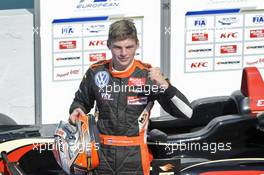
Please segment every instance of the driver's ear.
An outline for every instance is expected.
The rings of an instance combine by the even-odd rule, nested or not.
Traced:
[[[137,45],[136,47],[138,50],[139,46],[139,41],[137,39]]]

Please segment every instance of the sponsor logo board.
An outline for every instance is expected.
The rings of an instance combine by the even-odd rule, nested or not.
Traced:
[[[70,39],[57,39],[53,40],[54,52],[65,52],[76,51],[80,51],[82,48],[82,43],[80,38],[72,39],[72,38]]]
[[[199,19],[195,19],[194,22],[194,26],[197,27],[206,27],[207,23],[207,20],[205,18],[201,18]]]
[[[224,45],[220,46],[220,53],[223,54],[237,53],[237,45]]]
[[[255,38],[253,39],[258,38],[263,38],[264,36],[264,29],[253,29],[255,30],[250,30],[250,38]]]
[[[92,36],[103,35],[107,35],[108,33],[109,28],[110,24],[109,22],[100,22],[102,23],[96,22],[98,23],[88,23],[84,24],[83,29],[83,36]]]
[[[215,41],[217,42],[221,42],[236,41],[242,41],[242,37],[243,29],[231,29],[233,30],[229,29],[231,30],[216,30],[215,33]]]
[[[82,63],[82,53],[60,53],[58,54],[54,54],[53,58],[54,66],[64,66],[77,65],[81,65]]]
[[[226,15],[222,16],[216,16],[216,28],[225,28],[238,27],[242,27],[243,25],[243,15]]]
[[[241,69],[242,65],[242,62],[240,57],[222,57],[220,58],[215,58],[215,70],[228,70],[237,69]]]
[[[195,58],[208,57],[212,57],[213,55],[213,46],[211,45],[188,45],[190,46],[186,46],[186,57],[189,58]]]
[[[260,13],[258,14],[246,14],[245,17],[245,26],[260,26],[264,25],[264,13]]]
[[[244,53],[247,54],[264,54],[264,43],[263,41],[260,41],[256,42],[245,42],[244,47]]]
[[[192,33],[192,41],[196,42],[197,41],[208,41],[208,33]]]
[[[214,18],[213,16],[209,16],[207,17],[191,17],[187,18],[186,24],[186,28],[190,29],[201,30],[212,28],[214,27]]]
[[[196,72],[205,71],[209,71],[213,70],[213,59],[211,58],[207,58],[209,59],[189,59],[185,60],[186,62],[186,69],[185,67],[186,72]]]
[[[242,43],[231,43],[229,44],[215,44],[215,56],[219,56],[240,55],[242,54]]]
[[[256,66],[256,67],[263,68],[264,66],[264,56],[260,55],[253,55],[251,56],[244,56],[244,65],[245,67],[249,67]]]
[[[84,49],[87,50],[95,50],[100,49],[105,50],[109,49],[107,47],[107,41],[106,37],[91,37],[89,38],[84,38]]]
[[[73,66],[71,67],[66,67],[54,68],[54,79],[55,81],[68,80],[72,80],[81,79],[82,77],[82,67],[80,66]]]
[[[110,59],[111,57],[112,56],[110,51],[108,50],[101,50],[103,51],[98,51],[84,52],[84,64],[90,66],[92,64],[102,60]]]
[[[186,40],[187,44],[195,44],[204,43],[213,42],[213,37],[214,35],[212,30],[209,30],[205,32],[204,31],[202,32],[197,31],[193,32],[187,32],[186,35]]]
[[[54,25],[53,26],[53,37],[57,38],[68,37],[78,37],[82,36],[82,25],[80,24],[73,24],[69,25],[65,24],[64,25],[58,24]]]
[[[93,53],[89,54],[89,61],[91,62],[95,62],[103,60],[107,59],[106,58],[106,52],[101,52],[103,53]]]
[[[59,48],[60,50],[69,49],[76,49],[77,48],[77,44],[76,40],[72,40],[68,41],[60,41],[59,44]]]

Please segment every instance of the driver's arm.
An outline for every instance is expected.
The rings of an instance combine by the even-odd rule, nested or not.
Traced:
[[[70,123],[75,123],[76,116],[86,114],[93,108],[95,99],[94,94],[92,90],[92,83],[94,82],[92,74],[92,69],[88,69],[81,82],[78,90],[75,94],[75,97],[70,107],[69,114],[70,112],[70,116],[69,119]]]
[[[161,88],[162,91],[161,91],[157,93],[153,93],[154,100],[158,100],[158,101],[164,110],[170,114],[175,117],[182,118],[191,118],[193,111],[188,100],[187,99],[178,89],[171,85],[167,79],[163,76],[160,70],[160,68],[156,67],[152,68],[149,68],[148,71],[149,71],[148,75],[151,81],[152,81]]]
[[[176,88],[170,84],[169,83],[169,87],[162,93],[159,93],[156,98],[157,100],[164,110],[170,114],[175,117],[182,118],[191,118],[193,111],[189,102],[187,98]]]

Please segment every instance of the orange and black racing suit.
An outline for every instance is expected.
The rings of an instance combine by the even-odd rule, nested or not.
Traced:
[[[106,60],[97,63],[91,66],[86,73],[75,96],[74,100],[70,108],[70,113],[76,108],[80,108],[87,114],[94,106],[95,100],[99,111],[99,117],[97,122],[97,126],[100,134],[101,147],[100,148],[100,163],[94,174],[105,175],[148,175],[150,170],[151,156],[146,144],[146,133],[150,111],[155,100],[157,100],[163,108],[165,110],[172,115],[178,117],[189,117],[193,114],[188,101],[183,94],[171,85],[165,90],[159,87],[155,86],[148,76],[148,70],[151,66],[135,59],[126,71],[114,71],[112,65],[112,60]]]

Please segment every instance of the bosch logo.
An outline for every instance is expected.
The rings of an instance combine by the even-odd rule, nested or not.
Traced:
[[[208,62],[196,62],[191,64],[191,68],[195,68],[208,67]]]
[[[198,19],[194,21],[194,26],[199,27],[205,27],[207,25],[207,21],[204,19]]]
[[[238,22],[239,20],[238,21],[237,17],[225,17],[223,18],[219,20],[218,19],[218,23],[220,23],[222,25],[231,25]]]
[[[252,22],[256,24],[263,24],[264,22],[264,16],[255,16],[254,18],[253,16]]]
[[[74,32],[73,28],[71,27],[65,27],[61,29],[61,33],[65,35],[65,34],[68,35],[75,33]]]
[[[92,41],[89,41],[89,44],[87,44],[91,47],[92,46],[106,46],[107,45],[107,41],[105,40],[96,40]]]
[[[231,32],[227,33],[222,33],[220,36],[220,38],[225,38],[223,39],[228,38],[237,38],[238,37],[237,34],[239,33],[235,32]]]

